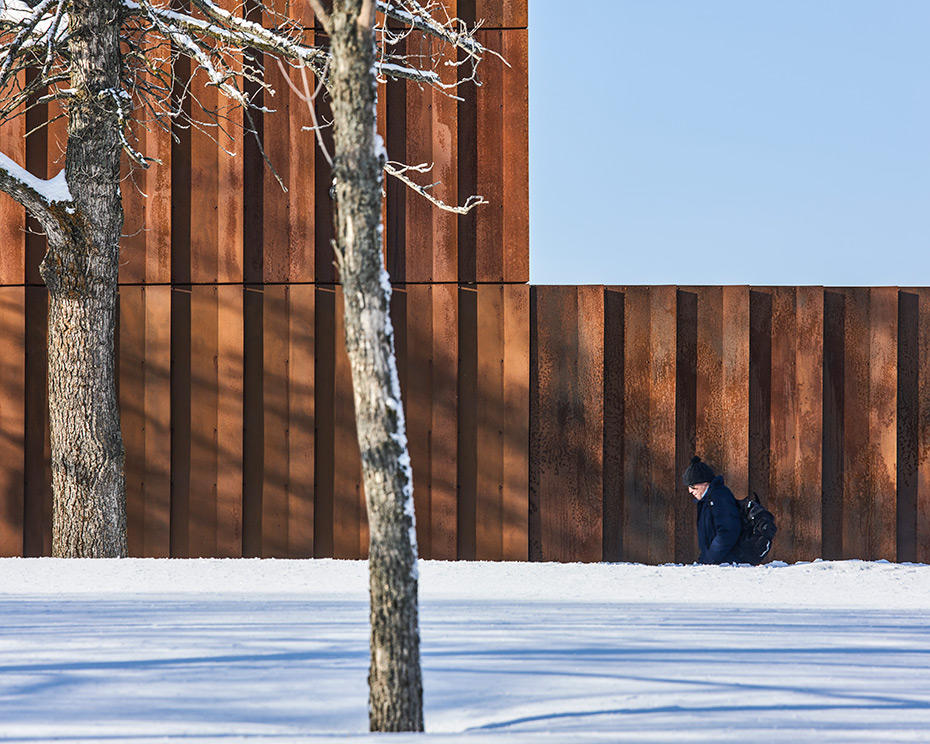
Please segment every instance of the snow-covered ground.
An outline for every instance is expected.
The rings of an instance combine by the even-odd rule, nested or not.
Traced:
[[[390,735],[390,742],[441,742],[445,744],[615,742],[930,742],[930,566],[851,562],[733,567],[455,563],[421,562],[420,584],[426,735]],[[367,564],[347,561],[217,561],[0,559],[0,742],[288,742],[372,741],[385,738],[367,734]]]

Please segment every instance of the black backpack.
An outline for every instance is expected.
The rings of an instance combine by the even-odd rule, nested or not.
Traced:
[[[733,552],[737,557],[737,562],[758,565],[762,563],[771,550],[774,537],[777,531],[773,515],[760,502],[758,495],[754,492],[752,497],[737,500],[742,526],[742,530]]]

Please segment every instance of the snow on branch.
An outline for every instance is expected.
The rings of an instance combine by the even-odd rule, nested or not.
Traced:
[[[449,205],[432,195],[429,190],[434,184],[427,186],[419,185],[408,176],[407,172],[427,173],[432,169],[432,165],[422,164],[415,166],[411,166],[392,161],[387,161],[384,166],[385,173],[398,179],[421,196],[442,210],[457,214],[467,214],[476,206],[490,203],[479,195],[469,196],[464,205],[458,206]]]
[[[53,204],[61,204],[70,205],[72,198],[66,181],[64,168],[52,179],[41,179],[33,175],[4,154],[0,152],[0,189],[7,193],[29,209],[31,213],[41,221],[41,216],[46,215]]]

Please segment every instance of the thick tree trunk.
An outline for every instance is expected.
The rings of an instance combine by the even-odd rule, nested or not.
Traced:
[[[369,713],[371,731],[423,731],[422,686],[419,653],[417,575],[412,483],[389,311],[391,289],[381,254],[381,190],[384,154],[376,133],[376,86],[372,4],[357,0],[335,0],[331,20],[332,46],[332,104],[335,126],[335,164],[338,241],[341,253],[340,276],[344,291],[346,343],[352,370],[356,417],[370,529],[371,656]]]
[[[117,106],[124,104],[118,95],[120,64],[118,4],[112,0],[74,0],[70,17],[71,86],[75,94],[70,104],[66,174],[75,209],[56,215],[58,227],[48,231],[49,249],[40,269],[49,291],[49,394],[53,495],[53,555],[61,557],[118,557],[127,555],[124,459],[115,384],[114,336],[116,313],[119,243],[123,219],[119,183],[120,139]]]

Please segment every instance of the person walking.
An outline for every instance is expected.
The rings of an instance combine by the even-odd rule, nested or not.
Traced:
[[[695,455],[683,475],[683,481],[697,502],[697,532],[700,555],[697,562],[701,564],[720,564],[739,562],[734,550],[741,533],[741,520],[736,500],[730,489],[725,486],[723,476],[715,474],[712,468]]]

